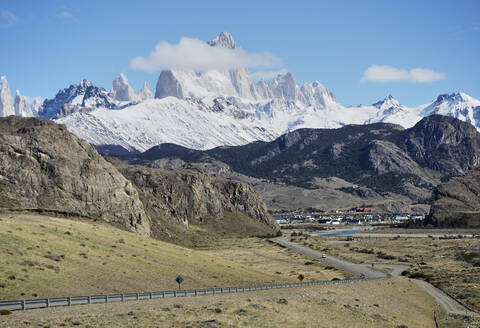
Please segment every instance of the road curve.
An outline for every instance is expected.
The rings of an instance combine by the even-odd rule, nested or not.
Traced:
[[[351,273],[358,276],[364,275],[366,277],[370,278],[374,278],[385,277],[385,274],[374,270],[372,270],[367,267],[349,262],[327,255],[323,258],[323,253],[304,247],[292,242],[287,241],[284,237],[278,237],[271,240],[275,242],[288,248],[304,254],[310,257],[324,261],[325,263],[337,268]]]
[[[408,279],[414,282],[421,287],[434,298],[437,302],[439,304],[450,314],[461,315],[475,317],[480,317],[480,314],[469,310],[462,305],[454,299],[449,296],[439,289],[428,283],[422,280],[412,279]]]
[[[355,275],[363,275],[370,278],[385,277],[385,274],[369,269],[368,265],[362,264],[357,264],[342,260],[336,258],[328,255],[324,258],[323,253],[304,247],[292,242],[287,241],[284,237],[279,237],[271,239],[271,240],[290,249],[316,259],[320,259],[334,267],[347,271]],[[447,313],[457,315],[462,315],[474,317],[480,317],[480,314],[469,310],[462,305],[457,301],[429,283],[421,280],[409,279],[425,290],[430,295],[444,308]],[[399,275],[400,272],[409,267],[406,265],[384,264],[378,264],[378,266],[387,268],[392,270],[392,275]]]

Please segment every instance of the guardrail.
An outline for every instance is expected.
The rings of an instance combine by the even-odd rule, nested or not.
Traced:
[[[0,308],[8,309],[12,311],[54,307],[59,306],[69,306],[90,304],[107,303],[115,301],[123,302],[131,300],[139,300],[163,298],[180,297],[210,295],[214,295],[226,293],[234,293],[282,288],[301,287],[308,286],[349,283],[353,282],[370,280],[387,279],[392,276],[384,276],[386,277],[368,278],[352,278],[339,280],[306,282],[290,283],[272,284],[253,286],[247,286],[199,289],[166,291],[137,293],[84,296],[27,300],[21,300],[0,302]]]

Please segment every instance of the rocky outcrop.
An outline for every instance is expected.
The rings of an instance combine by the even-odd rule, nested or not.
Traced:
[[[146,214],[135,187],[118,172],[116,168],[102,158],[91,145],[68,132],[65,126],[56,124],[47,120],[35,118],[22,118],[11,116],[0,120],[0,207],[14,209],[33,209],[59,212],[104,220],[113,225],[145,235],[150,235],[150,221]]]
[[[466,122],[450,117],[438,115],[432,115],[423,119],[413,127],[406,131],[403,143],[403,148],[407,151],[410,156],[422,166],[427,167],[447,175],[463,175],[471,168],[480,165],[480,134],[474,126]]]
[[[208,218],[222,221],[228,213],[240,213],[253,219],[273,233],[278,231],[279,227],[267,211],[266,206],[257,193],[252,187],[242,183],[217,177],[198,170],[167,170],[130,165],[114,160],[115,165],[124,176],[131,181],[138,190],[142,201],[146,208],[153,224],[161,226],[182,225],[187,227],[191,224],[199,223]],[[239,219],[236,225],[241,226],[246,223]],[[264,233],[264,230],[250,233]]]
[[[480,168],[476,168],[468,172],[466,175],[452,178],[447,182],[439,186],[435,193],[435,201],[432,206],[430,213],[427,219],[427,223],[442,227],[471,227],[480,228]]]

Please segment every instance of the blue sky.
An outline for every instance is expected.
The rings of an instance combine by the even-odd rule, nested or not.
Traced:
[[[0,0],[0,75],[7,75],[12,91],[18,89],[27,96],[53,97],[57,91],[85,78],[100,86],[110,89],[113,78],[121,72],[125,73],[133,88],[138,91],[146,80],[154,90],[159,72],[149,72],[132,68],[131,61],[138,56],[145,57],[163,40],[174,46],[184,37],[210,40],[222,31],[230,31],[238,45],[250,54],[272,53],[280,62],[267,69],[274,70],[286,69],[294,73],[298,83],[317,80],[333,91],[339,101],[345,105],[370,104],[392,93],[401,103],[411,106],[429,102],[439,94],[463,91],[480,100],[480,1],[218,1],[44,1]],[[414,71],[419,68],[430,71]]]

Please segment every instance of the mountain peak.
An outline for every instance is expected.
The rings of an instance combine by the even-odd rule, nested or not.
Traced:
[[[461,92],[455,92],[457,93],[446,94],[442,94],[438,96],[434,103],[440,104],[441,103],[446,102],[451,103],[472,102],[477,102],[476,100],[469,95],[465,93]]]
[[[387,109],[393,107],[401,107],[400,103],[391,95],[386,96],[384,99],[373,104],[373,106],[377,107],[379,109]]]
[[[135,97],[135,93],[131,87],[130,86],[126,77],[122,72],[121,74],[114,79],[110,93],[110,96],[114,99],[120,101],[133,101]]]
[[[84,79],[80,82],[79,86],[82,88],[86,89],[87,87],[91,87],[93,85],[92,82],[89,81],[85,79]]]
[[[137,96],[138,100],[141,101],[153,98],[153,94],[148,83],[146,82],[144,82],[143,86],[138,95]]]
[[[6,117],[10,115],[14,115],[15,113],[10,90],[6,76],[2,76],[0,80],[0,117]]]
[[[220,33],[217,37],[212,40],[207,42],[210,46],[217,46],[226,48],[231,49],[235,49],[236,45],[232,35],[228,32],[225,31]]]

